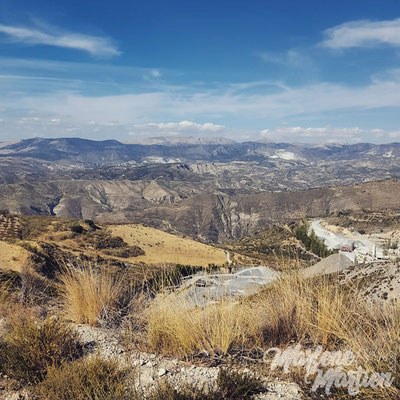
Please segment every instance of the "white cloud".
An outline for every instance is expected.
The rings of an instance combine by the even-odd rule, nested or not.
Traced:
[[[33,28],[0,24],[0,32],[6,35],[13,41],[33,45],[46,45],[65,48],[75,49],[85,51],[94,56],[115,56],[121,54],[119,50],[113,45],[110,39],[103,37],[87,35],[63,31],[57,28],[42,27],[42,30]]]
[[[400,130],[396,131],[393,131],[389,132],[388,136],[392,139],[400,139]]]
[[[388,107],[398,108],[400,103],[400,81],[376,81],[366,86],[353,87],[330,83],[321,83],[295,88],[288,88],[272,93],[232,93],[228,91],[207,90],[200,92],[194,90],[188,93],[183,93],[179,91],[158,91],[145,93],[107,96],[89,96],[67,93],[53,93],[48,95],[0,99],[0,106],[39,111],[45,110],[60,115],[71,115],[78,119],[104,121],[119,121],[123,123],[135,123],[141,120],[174,119],[188,118],[192,119],[205,118],[212,120],[236,117],[240,116],[242,120],[258,118],[286,118],[290,116],[314,114],[339,110],[367,110]]]
[[[368,130],[357,127],[347,127],[341,128],[329,126],[319,127],[310,127],[288,126],[275,129],[265,129],[260,132],[260,136],[264,139],[272,141],[282,141],[310,143],[355,143],[364,141],[365,142],[375,142],[377,138],[381,138],[386,132],[381,129],[374,129]],[[392,139],[396,136],[387,135]]]
[[[400,102],[400,78],[397,80],[376,80],[365,86],[354,87],[328,83],[322,83],[294,88],[284,87],[272,93],[265,91],[265,86],[253,87],[249,90],[234,91],[231,86],[201,91],[197,88],[189,87],[129,94],[108,96],[88,96],[70,92],[55,92],[26,96],[19,95],[0,97],[0,107],[8,109],[4,116],[9,117],[17,112],[23,117],[35,115],[48,120],[59,119],[63,122],[47,124],[37,120],[35,132],[48,132],[49,137],[67,135],[71,130],[86,137],[102,137],[129,138],[129,132],[139,136],[160,136],[173,134],[199,136],[204,135],[229,137],[240,141],[245,135],[256,136],[255,126],[267,121],[272,126],[278,126],[285,120],[324,120],[324,113],[345,112],[367,113],[387,107],[398,109]],[[303,140],[318,141],[329,140],[330,131],[324,130],[303,131]],[[335,141],[347,138],[358,140],[357,132],[347,130],[342,132],[338,130],[332,137]],[[299,132],[292,130],[278,133],[289,141],[299,140]],[[3,123],[0,135],[22,135],[11,124],[5,129]],[[371,141],[382,141],[389,140],[388,134],[380,132],[372,132]],[[228,129],[216,121],[228,121],[231,126],[245,126],[250,129]],[[180,122],[152,122],[172,119]],[[96,128],[95,132],[87,129],[90,125]],[[22,123],[30,126],[33,122],[29,120]],[[197,120],[209,121],[205,123],[192,122]],[[387,120],[375,121],[384,124]]]
[[[179,131],[191,129],[191,130],[217,132],[226,129],[226,127],[221,125],[217,125],[212,123],[207,123],[201,124],[194,122],[185,120],[177,123],[170,122],[168,123],[148,123],[142,127],[154,127],[162,131]]]
[[[224,126],[208,122],[203,124],[201,124],[191,121],[184,121],[178,122],[158,123],[134,124],[129,134],[133,136],[162,136],[166,135],[189,136],[220,135],[228,133],[232,133],[232,130]]]
[[[322,43],[323,46],[335,49],[339,49],[357,47],[367,47],[379,44],[386,44],[397,47],[400,47],[400,18],[392,20],[380,21],[375,22],[364,20],[345,23],[326,30],[324,31],[325,39]]]
[[[173,135],[210,136],[224,136],[238,140],[259,137],[259,130],[263,127],[285,126],[286,131],[270,131],[288,141],[298,140],[321,141],[363,140],[368,137],[368,141],[381,142],[391,140],[388,133],[399,128],[393,124],[399,120],[394,114],[400,109],[400,74],[398,70],[374,76],[368,84],[357,86],[326,82],[296,86],[283,85],[278,82],[260,81],[228,83],[224,85],[217,83],[210,87],[193,84],[170,85],[147,83],[137,93],[135,87],[130,87],[128,94],[100,95],[86,95],[86,85],[54,86],[46,85],[46,92],[37,84],[23,80],[17,85],[14,80],[0,79],[0,86],[5,95],[0,97],[0,108],[8,123],[1,124],[0,137],[27,135],[34,130],[44,136],[66,136],[71,132],[79,136],[103,138],[111,137],[123,140],[131,139],[130,132],[134,135],[155,136]],[[370,132],[358,132],[352,128],[332,131],[333,128],[324,127],[325,123],[335,124],[335,118],[341,124],[368,126],[372,113],[376,115]],[[320,125],[324,128],[301,128],[305,124]],[[16,121],[16,117],[31,118],[30,120]],[[372,129],[378,127],[391,128],[386,131]],[[290,125],[301,125],[287,128],[284,121],[289,121]],[[111,87],[108,92],[118,92],[118,88]],[[22,133],[21,124],[27,129]],[[35,116],[41,120],[31,120]],[[17,122],[12,126],[12,119]]]

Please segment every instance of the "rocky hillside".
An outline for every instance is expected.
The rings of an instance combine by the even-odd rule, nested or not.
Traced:
[[[154,140],[149,144],[123,144],[116,141],[99,142],[80,139],[43,139],[37,138],[0,145],[0,208],[18,214],[37,214],[82,219],[91,219],[109,223],[142,223],[171,232],[177,232],[208,242],[222,242],[254,233],[273,223],[286,223],[306,216],[315,217],[326,216],[335,211],[369,209],[378,211],[397,208],[399,184],[395,178],[400,176],[400,144],[374,145],[370,144],[314,146],[250,142],[240,143],[225,140],[179,141]]]
[[[264,192],[253,194],[241,194],[215,193],[193,194],[181,200],[179,191],[167,190],[153,181],[149,182],[111,181],[62,181],[50,182],[33,184],[3,185],[0,194],[0,209],[8,209],[14,213],[31,214],[56,215],[61,217],[83,219],[94,219],[99,222],[116,223],[142,223],[171,232],[177,232],[209,242],[221,242],[253,233],[260,230],[273,223],[283,223],[307,217],[323,217],[340,210],[354,210],[369,209],[374,210],[399,209],[400,180],[393,180],[366,183],[361,185],[314,189],[296,192]]]

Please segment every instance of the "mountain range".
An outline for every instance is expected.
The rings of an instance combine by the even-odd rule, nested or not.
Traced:
[[[123,223],[129,222],[142,223],[172,232],[178,232],[208,242],[221,242],[253,233],[269,224],[285,222],[308,216],[323,216],[339,210],[368,208],[377,209],[398,207],[400,167],[400,143],[379,145],[369,144],[343,145],[335,144],[313,145],[251,142],[237,143],[226,139],[183,140],[164,138],[152,138],[149,144],[125,144],[114,140],[94,141],[76,138],[54,139],[36,138],[0,144],[0,208],[15,213],[52,215],[75,218],[94,219],[102,222]]]

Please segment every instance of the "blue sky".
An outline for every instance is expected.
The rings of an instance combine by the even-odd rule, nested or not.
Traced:
[[[95,139],[112,139],[133,142],[143,137],[174,135],[199,136],[222,136],[239,140],[263,140],[297,142],[391,142],[400,140],[400,4],[399,0],[305,1],[292,0],[212,1],[98,1],[2,0],[0,4],[0,141],[38,136],[43,137],[77,136]]]

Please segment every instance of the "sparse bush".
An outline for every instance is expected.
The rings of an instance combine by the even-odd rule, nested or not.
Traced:
[[[203,389],[199,389],[188,385],[182,387],[178,390],[173,387],[170,383],[166,382],[162,382],[146,396],[146,400],[218,400],[216,399],[223,400],[222,398],[216,397],[218,395],[214,392],[209,392]]]
[[[41,304],[48,301],[50,297],[56,296],[56,289],[54,283],[48,279],[38,274],[33,270],[25,265],[22,269],[20,276],[21,283],[19,289],[20,299],[22,303],[26,305]]]
[[[44,233],[48,231],[50,224],[54,221],[54,217],[46,216],[28,216],[20,215],[19,219],[21,223],[20,228],[20,233],[21,239],[26,240],[36,239],[37,238]]]
[[[118,249],[123,248],[128,246],[126,242],[120,237],[116,236],[116,237],[111,236],[109,233],[104,233],[104,232],[101,234],[97,234],[95,242],[95,245],[96,249]]]
[[[116,362],[93,357],[92,359],[80,360],[64,365],[60,368],[50,367],[46,378],[36,389],[36,394],[40,400],[123,400],[133,399],[132,395],[128,391],[125,384],[126,372],[120,369]]]
[[[80,351],[76,333],[64,321],[50,317],[42,321],[38,321],[33,314],[21,309],[18,314],[12,314],[7,318],[6,333],[5,337],[0,340],[0,370],[4,373],[13,378],[31,383],[35,383],[41,380],[45,377],[48,367],[53,366],[59,366],[66,361],[71,361],[80,355]]]
[[[37,253],[37,248],[33,246],[28,242],[23,242],[19,245],[26,250],[31,253]]]
[[[262,387],[261,380],[255,376],[237,371],[229,371],[226,369],[221,369],[218,376],[217,384],[221,399],[238,400],[250,400],[254,394],[260,393],[263,389]]]
[[[83,221],[85,222],[84,223],[88,225],[93,231],[101,229],[100,227],[95,224],[93,220],[87,219]]]
[[[21,288],[21,278],[20,274],[14,271],[8,270],[4,270],[0,269],[0,304],[8,299],[10,295],[14,294],[15,292]]]
[[[72,225],[70,229],[71,231],[72,232],[78,234],[82,234],[87,231],[80,225],[78,224],[74,225]]]
[[[141,255],[144,255],[146,253],[138,246],[128,246],[128,247],[116,249],[114,250],[108,250],[104,252],[107,254],[116,257],[124,258],[137,257]]]

